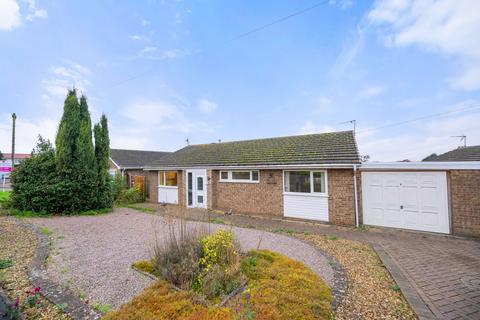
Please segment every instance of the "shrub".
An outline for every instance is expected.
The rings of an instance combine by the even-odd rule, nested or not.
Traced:
[[[240,251],[239,246],[235,239],[233,232],[225,230],[219,230],[214,234],[206,236],[202,239],[203,249],[203,256],[200,260],[200,263],[206,272],[209,270],[215,265],[225,268],[233,265],[238,264]]]
[[[167,227],[167,240],[158,241],[157,230],[155,230],[155,237],[156,241],[153,250],[153,259],[157,272],[166,280],[178,287],[185,289],[190,289],[198,276],[200,271],[200,266],[199,261],[203,254],[203,246],[200,240],[205,233],[200,229],[187,230],[187,221],[183,218],[176,220],[172,218],[168,218],[166,223]]]
[[[144,201],[143,193],[134,188],[129,188],[131,189],[125,189],[121,191],[117,201],[118,204],[130,204],[139,203]]]
[[[117,172],[114,177],[112,181],[113,197],[115,202],[117,202],[120,197],[122,192],[127,188],[126,180],[124,176],[122,176],[122,174]]]

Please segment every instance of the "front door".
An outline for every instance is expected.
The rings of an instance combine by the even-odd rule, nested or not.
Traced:
[[[206,169],[198,169],[194,170],[186,170],[187,176],[186,174],[187,179],[186,183],[187,207],[192,207],[207,208],[207,192],[206,173]]]

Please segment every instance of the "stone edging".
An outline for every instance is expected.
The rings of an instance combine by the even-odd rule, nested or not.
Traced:
[[[35,225],[16,219],[14,220],[17,224],[34,232],[37,238],[37,244],[35,252],[27,272],[30,282],[33,286],[41,288],[41,294],[49,301],[56,305],[61,305],[65,306],[63,311],[74,320],[95,319],[99,319],[102,315],[94,310],[93,307],[87,304],[69,290],[64,288],[59,284],[49,278],[46,268],[46,260],[49,254],[50,248],[50,241],[49,237],[41,233]]]
[[[283,235],[295,239],[304,243],[312,247],[322,255],[326,258],[333,271],[333,282],[332,294],[333,296],[332,307],[335,312],[340,305],[344,298],[348,288],[348,278],[345,271],[343,267],[333,256],[321,249],[316,246],[313,242],[293,236],[287,235],[282,234]],[[271,232],[270,230],[266,232]]]

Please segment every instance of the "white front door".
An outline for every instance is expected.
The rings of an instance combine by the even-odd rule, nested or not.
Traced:
[[[207,177],[205,169],[197,169],[193,170],[186,170],[186,198],[187,207],[192,207],[207,208]]]
[[[374,225],[440,233],[449,233],[448,201],[446,172],[362,172],[362,181],[363,224]]]

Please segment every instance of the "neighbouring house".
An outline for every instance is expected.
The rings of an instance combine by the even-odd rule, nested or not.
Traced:
[[[361,163],[354,135],[351,131],[230,142],[191,145],[156,160],[144,167],[148,175],[151,202],[176,204],[188,208],[201,208],[253,215],[318,221],[351,226],[363,224],[439,233],[480,237],[480,161],[386,162]]]
[[[146,171],[143,170],[145,166],[155,160],[157,160],[169,154],[169,152],[155,151],[136,150],[114,149],[110,149],[110,174],[113,176],[120,173],[124,178],[129,188],[134,186],[135,177],[140,176],[146,176]],[[149,196],[148,179],[146,179],[146,184],[147,197]]]
[[[355,225],[355,169],[360,163],[356,142],[352,131],[337,132],[242,141],[192,145],[188,146],[151,163],[144,168],[149,172],[151,202],[172,203],[189,208],[202,208],[254,215],[264,215],[280,218],[284,217],[322,221],[345,225]]]
[[[5,179],[9,179],[11,173],[13,169],[12,167],[11,154],[9,153],[3,153],[3,160],[0,160],[0,182]],[[14,166],[15,166],[19,165],[22,161],[32,156],[30,155],[32,154],[19,153],[15,153],[14,156]]]
[[[443,161],[447,162],[452,161],[480,161],[480,145],[477,146],[459,147],[458,148],[439,155],[432,155],[424,159],[423,161]]]

